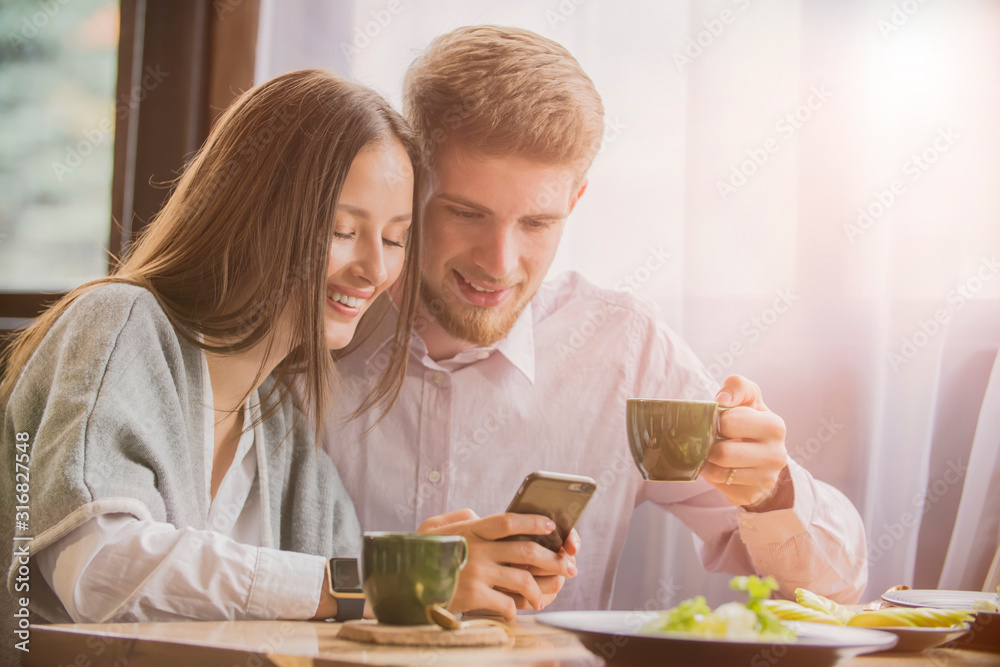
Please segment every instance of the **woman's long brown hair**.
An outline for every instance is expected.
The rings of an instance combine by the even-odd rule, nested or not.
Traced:
[[[150,290],[182,337],[216,355],[237,353],[263,341],[270,353],[278,318],[288,304],[296,337],[292,352],[275,370],[281,400],[286,399],[293,374],[300,374],[305,396],[302,408],[312,412],[319,433],[325,408],[332,396],[333,361],[325,343],[322,305],[325,301],[327,271],[337,203],[352,162],[361,150],[375,142],[399,141],[407,151],[417,178],[419,161],[416,140],[403,119],[378,94],[319,70],[304,70],[281,75],[243,94],[219,119],[205,143],[176,182],[172,194],[125,259],[109,276],[81,285],[52,306],[14,340],[5,354],[7,367],[0,388],[0,406],[6,406],[23,369],[49,329],[76,299],[98,285],[125,282]],[[384,414],[394,401],[404,376],[417,298],[420,249],[419,211],[415,206],[405,253],[405,268],[397,292],[399,316],[388,366],[365,397],[358,412],[380,405]],[[385,313],[389,308],[375,302],[359,327],[359,335],[374,328],[367,320]],[[266,419],[280,406],[275,400],[261,417]],[[227,342],[223,345],[203,343],[201,339]]]

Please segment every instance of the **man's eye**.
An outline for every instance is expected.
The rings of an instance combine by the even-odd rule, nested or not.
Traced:
[[[474,219],[479,217],[482,215],[480,213],[473,211],[464,210],[455,208],[449,208],[453,215],[460,218],[465,219]]]
[[[551,227],[555,221],[551,220],[529,220],[525,222],[526,226],[532,229],[545,229]]]
[[[406,247],[405,246],[404,242],[399,241],[395,241],[388,239],[383,238],[383,245],[400,248]]]

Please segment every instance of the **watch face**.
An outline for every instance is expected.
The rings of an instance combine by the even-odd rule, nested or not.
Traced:
[[[331,560],[331,575],[333,579],[332,583],[334,590],[338,592],[342,591],[347,592],[356,591],[361,588],[361,584],[358,567],[357,560],[349,558],[335,558]]]

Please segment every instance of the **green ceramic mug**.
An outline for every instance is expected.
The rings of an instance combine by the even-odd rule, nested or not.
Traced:
[[[626,416],[628,441],[634,460],[644,479],[658,481],[693,481],[697,478],[713,444],[723,438],[719,432],[719,415],[730,408],[720,407],[716,402],[663,399],[627,399]]]
[[[366,598],[379,622],[388,625],[425,625],[432,622],[427,615],[427,608],[436,605],[448,607],[457,587],[459,572],[468,560],[468,545],[464,537],[385,532],[365,532],[363,536],[363,587]]]

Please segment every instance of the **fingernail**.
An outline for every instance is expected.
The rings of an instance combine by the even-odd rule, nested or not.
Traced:
[[[556,525],[553,521],[549,520],[548,519],[545,523],[545,528],[551,532],[552,531],[556,529]]]
[[[568,567],[568,571],[570,575],[571,576],[575,576],[578,572],[577,566],[575,564],[571,563],[570,563]]]
[[[732,396],[728,392],[724,391],[720,391],[716,397],[716,402],[721,405],[726,406],[730,405],[732,401]]]

